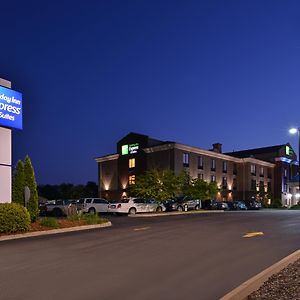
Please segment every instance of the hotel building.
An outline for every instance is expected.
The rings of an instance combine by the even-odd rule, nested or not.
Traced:
[[[99,196],[109,199],[118,199],[127,196],[128,186],[135,183],[137,176],[150,169],[171,170],[177,175],[186,170],[192,178],[199,178],[209,182],[216,182],[219,189],[216,200],[245,200],[253,198],[266,201],[272,198],[280,199],[283,205],[289,206],[293,204],[291,192],[290,179],[297,175],[298,165],[297,158],[290,144],[259,148],[222,154],[222,144],[218,143],[214,144],[211,150],[207,150],[171,141],[160,141],[141,134],[130,133],[117,142],[117,153],[96,158],[98,164]]]

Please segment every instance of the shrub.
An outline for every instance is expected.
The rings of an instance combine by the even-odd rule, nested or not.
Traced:
[[[39,214],[38,201],[37,184],[36,182],[34,170],[30,159],[27,155],[25,159],[24,166],[25,185],[26,187],[27,185],[30,190],[30,198],[27,204],[27,207],[30,214],[31,220],[33,222],[36,220]]]
[[[300,210],[300,204],[298,204],[291,206],[290,209],[293,210]]]
[[[14,203],[2,203],[4,204],[0,204],[0,232],[5,233],[11,233],[19,231],[27,231],[30,227],[30,216],[26,208],[18,204]]]
[[[100,218],[98,214],[84,214],[82,217],[83,221],[84,219],[85,221],[88,225],[99,224],[104,223],[106,220],[102,218]]]
[[[81,213],[75,213],[77,214],[72,214],[67,216],[67,219],[70,221],[79,221],[83,219],[83,214]]]
[[[57,218],[50,217],[46,217],[48,218],[43,218],[40,220],[40,224],[43,226],[54,228],[58,228],[60,227],[56,219]]]
[[[271,208],[282,208],[282,203],[280,199],[276,198],[274,199],[272,199],[272,201],[270,205],[268,206]]]

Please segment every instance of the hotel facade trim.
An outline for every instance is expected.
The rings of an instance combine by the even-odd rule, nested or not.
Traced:
[[[170,170],[177,174],[185,171],[193,178],[199,178],[208,182],[215,181],[219,189],[216,200],[246,200],[255,198],[264,201],[276,198],[281,200],[283,205],[291,206],[294,201],[292,196],[290,179],[296,175],[298,170],[297,158],[292,148],[289,144],[253,149],[228,153],[222,153],[222,147],[220,143],[213,144],[212,149],[207,150],[171,141],[160,141],[141,134],[129,133],[117,143],[117,153],[96,158],[98,165],[99,196],[109,199],[119,199],[127,196],[129,185],[134,184],[137,176],[151,169]]]

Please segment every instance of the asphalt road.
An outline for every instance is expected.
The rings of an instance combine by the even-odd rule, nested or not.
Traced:
[[[300,248],[300,211],[281,211],[237,212],[214,214],[203,214],[145,218],[109,217],[114,224],[111,228],[4,242],[0,242],[0,299],[7,300],[29,299],[34,300],[55,299],[74,300],[90,299],[113,300],[117,299],[128,300],[178,299],[193,300],[217,299],[243,282],[282,258]],[[264,235],[248,238],[242,236],[249,232],[263,232]]]

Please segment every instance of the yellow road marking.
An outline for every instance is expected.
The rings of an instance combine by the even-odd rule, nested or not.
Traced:
[[[247,238],[256,237],[254,236],[264,235],[264,233],[262,232],[249,232],[251,233],[246,233],[243,237]]]
[[[149,229],[151,227],[144,227],[140,228],[135,228],[134,231],[140,231]]]

